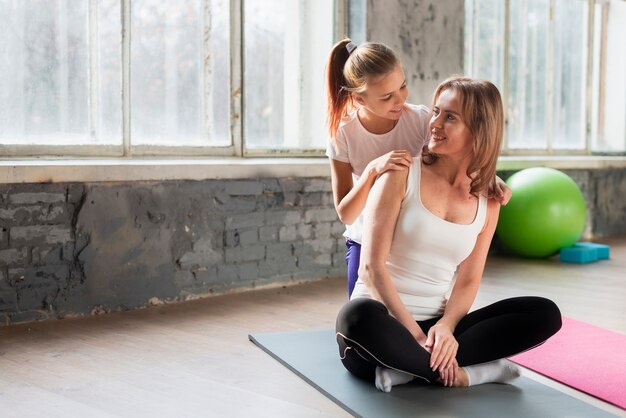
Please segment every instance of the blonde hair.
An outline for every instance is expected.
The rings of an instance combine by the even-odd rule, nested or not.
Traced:
[[[471,178],[470,193],[475,196],[483,194],[489,197],[488,190],[495,190],[496,165],[502,143],[504,128],[504,116],[501,96],[496,86],[489,81],[460,76],[453,76],[443,81],[437,88],[434,94],[432,104],[433,109],[441,93],[446,90],[452,90],[458,94],[461,110],[461,118],[470,131],[473,137],[473,156],[466,173]],[[425,148],[422,160],[427,164],[432,164],[438,159],[438,155],[430,152]]]
[[[326,118],[327,125],[331,139],[334,141],[341,120],[354,106],[351,93],[361,93],[365,92],[367,84],[376,78],[387,74],[398,65],[399,61],[394,51],[382,43],[374,43],[370,42],[359,45],[349,52],[347,46],[351,43],[351,39],[345,39],[335,44],[329,55],[326,66],[327,113]]]

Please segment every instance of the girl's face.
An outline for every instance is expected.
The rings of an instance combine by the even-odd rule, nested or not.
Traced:
[[[461,117],[461,109],[459,97],[456,91],[448,89],[441,92],[434,107],[430,122],[430,126],[431,138],[428,144],[429,151],[441,155],[457,155],[464,156],[472,152],[473,141],[473,137],[469,129]]]
[[[370,115],[392,120],[399,120],[403,107],[408,95],[404,73],[401,66],[397,65],[392,71],[368,83],[366,92],[359,94],[355,94],[355,99]]]

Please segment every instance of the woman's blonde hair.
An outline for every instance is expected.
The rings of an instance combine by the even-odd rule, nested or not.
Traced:
[[[466,174],[471,178],[470,193],[476,196],[482,194],[490,197],[488,190],[495,190],[496,165],[502,144],[504,128],[504,116],[501,96],[496,86],[489,81],[460,76],[453,76],[443,81],[437,88],[434,94],[432,104],[433,109],[442,91],[451,90],[457,93],[460,102],[461,112],[461,118],[470,131],[473,137],[473,156]],[[424,148],[423,161],[427,164],[431,164],[437,160],[438,156]]]
[[[345,39],[335,44],[329,55],[326,66],[327,122],[330,137],[334,141],[341,120],[354,106],[351,93],[361,93],[365,92],[367,84],[376,78],[387,74],[399,64],[399,60],[393,50],[381,43],[374,43],[370,42],[355,46],[350,39]]]

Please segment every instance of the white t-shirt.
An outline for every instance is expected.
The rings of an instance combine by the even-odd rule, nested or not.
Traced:
[[[407,180],[407,186],[399,214],[386,264],[387,269],[402,301],[415,320],[423,320],[442,315],[453,284],[458,265],[471,254],[475,245],[478,235],[482,230],[486,221],[487,198],[480,195],[476,216],[471,224],[458,224],[449,222],[435,215],[422,205],[420,194],[421,158],[416,157],[410,169]],[[356,283],[351,299],[362,297],[371,297],[367,288],[360,277]]]
[[[429,138],[429,129],[430,109],[423,105],[406,104],[396,126],[390,131],[384,134],[374,134],[366,130],[359,120],[356,110],[342,120],[337,133],[335,145],[329,142],[326,153],[329,158],[351,164],[353,172],[353,181],[355,185],[369,162],[393,150],[404,149],[410,151],[413,156],[421,155],[422,148]],[[362,233],[362,213],[352,225],[347,225],[344,236],[360,244]]]

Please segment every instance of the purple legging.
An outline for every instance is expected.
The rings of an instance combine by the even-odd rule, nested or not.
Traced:
[[[358,272],[360,260],[361,245],[358,243],[349,239],[346,242],[346,261],[348,273],[348,298],[350,298],[355,286],[356,282],[358,278]]]

